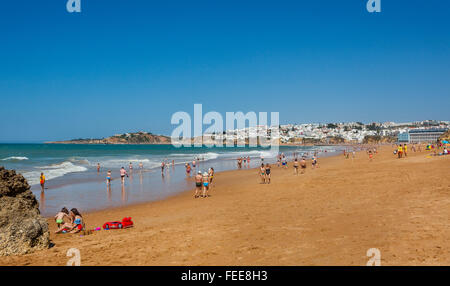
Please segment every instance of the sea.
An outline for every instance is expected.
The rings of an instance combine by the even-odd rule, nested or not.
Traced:
[[[160,200],[184,191],[193,189],[193,179],[186,176],[185,165],[196,159],[197,163],[191,174],[207,171],[211,167],[217,172],[237,169],[237,157],[250,157],[250,164],[244,164],[244,168],[254,168],[261,164],[261,158],[266,163],[276,163],[276,157],[279,152],[291,157],[295,154],[309,158],[315,154],[319,157],[332,156],[342,151],[344,147],[334,146],[279,146],[278,150],[260,147],[177,147],[170,145],[103,145],[81,144],[0,144],[0,166],[15,170],[26,178],[39,202],[41,213],[47,217],[53,216],[63,207],[71,208],[75,207],[83,212],[92,211],[132,204]],[[120,181],[119,171],[122,166],[130,173],[123,186]],[[47,180],[45,185],[46,189],[43,193],[39,184],[39,178],[42,171],[45,175]],[[106,184],[106,172],[111,169],[113,179],[109,188]],[[161,165],[163,161],[169,164],[161,173]],[[97,171],[97,164],[100,164],[100,172]],[[143,169],[139,169],[139,162],[143,165]]]

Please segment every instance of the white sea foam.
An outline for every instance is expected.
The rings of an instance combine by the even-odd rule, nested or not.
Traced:
[[[121,159],[107,159],[99,160],[100,165],[107,168],[118,168],[123,167],[128,168],[130,162],[131,163],[133,164],[135,168],[137,168],[139,163],[142,163],[145,169],[149,169],[159,167],[161,163],[161,161],[156,160],[152,160],[144,158],[125,158]]]
[[[16,156],[13,156],[9,157],[6,158],[0,160],[2,161],[17,161],[28,160],[30,159],[26,157]]]
[[[75,165],[68,161],[66,161],[61,163],[52,165],[39,167],[35,167],[36,171],[32,171],[24,172],[23,175],[28,181],[32,185],[38,184],[39,182],[40,173],[43,172],[47,180],[54,179],[65,175],[70,173],[81,172],[87,171],[87,167]]]

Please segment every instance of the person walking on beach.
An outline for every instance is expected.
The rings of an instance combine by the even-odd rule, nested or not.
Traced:
[[[403,147],[403,153],[406,158],[407,156],[407,144],[404,144]]]
[[[237,160],[238,165],[238,169],[241,169],[242,167],[242,157],[239,157]]]
[[[402,158],[403,149],[402,144],[399,144],[397,152],[399,160],[401,158]]]
[[[214,175],[214,170],[212,167],[208,170],[209,176],[209,186],[210,190],[212,188],[212,184]]]
[[[265,169],[265,182],[269,184],[270,184],[271,178],[271,168],[269,164],[267,162]]]
[[[315,156],[314,155],[311,159],[312,169],[315,169],[317,161]]]
[[[121,167],[120,171],[121,181],[123,185],[125,181],[125,176],[129,177],[128,176],[128,173],[126,171],[124,167]]]
[[[98,163],[97,166],[97,171],[99,174],[100,170],[100,163]]]
[[[266,174],[266,172],[264,164],[262,163],[260,167],[260,173],[261,183],[263,183],[264,184],[266,180],[265,178]]]
[[[202,197],[204,198],[209,197],[209,176],[207,172],[204,172],[202,177],[203,189],[203,193]]]
[[[129,169],[131,173],[133,169],[133,167],[132,162],[129,163]]]
[[[287,157],[283,154],[282,162],[282,166],[286,169],[288,168]]]
[[[301,169],[302,169],[301,174],[304,174],[306,170],[306,162],[305,157],[302,157],[302,159],[300,163]]]
[[[143,168],[143,163],[141,162],[139,162],[139,169],[142,170]]]
[[[195,182],[196,190],[194,196],[194,198],[198,198],[200,193],[201,193],[202,189],[202,176],[201,171],[198,171],[197,175],[195,177]]]
[[[41,191],[44,192],[45,188],[45,183],[46,179],[44,173],[41,172],[40,179]]]
[[[295,157],[293,164],[294,170],[294,174],[297,175],[298,175],[299,162],[298,161],[297,157]]]

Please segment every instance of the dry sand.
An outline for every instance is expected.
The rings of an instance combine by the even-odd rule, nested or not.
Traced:
[[[364,152],[358,153],[356,159],[345,159],[341,156],[319,159],[320,167],[312,171],[310,161],[305,175],[294,176],[292,167],[286,170],[272,166],[272,181],[271,185],[259,184],[258,170],[227,171],[216,174],[211,198],[192,199],[192,191],[165,200],[85,214],[85,220],[89,228],[100,226],[106,221],[132,216],[136,227],[127,230],[101,231],[82,237],[78,235],[51,235],[55,246],[50,249],[23,256],[9,257],[0,257],[0,265],[65,265],[68,259],[66,255],[67,250],[74,247],[81,250],[81,265],[365,265],[369,259],[366,255],[368,248],[377,248],[381,251],[381,265],[450,265],[450,177],[450,156],[431,157],[429,152],[414,153],[410,151],[408,158],[396,159],[392,152],[396,148],[382,147],[371,163]],[[56,228],[54,220],[49,221],[52,232]]]

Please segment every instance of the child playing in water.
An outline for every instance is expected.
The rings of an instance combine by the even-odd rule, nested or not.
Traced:
[[[69,214],[69,212],[66,207],[63,207],[60,212],[56,214],[55,219],[55,220],[57,224],[58,229],[65,223],[64,218],[66,218],[70,219]]]

